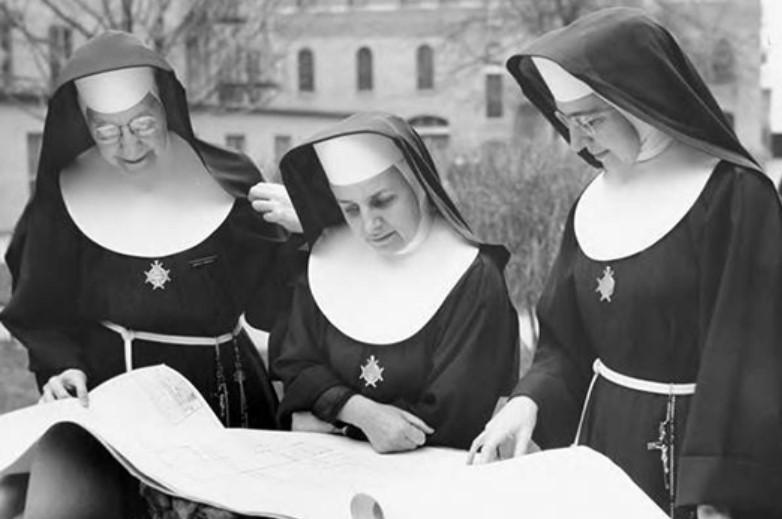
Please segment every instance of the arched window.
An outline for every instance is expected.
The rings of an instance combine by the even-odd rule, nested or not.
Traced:
[[[712,72],[713,80],[717,83],[727,83],[735,80],[735,58],[732,43],[726,38],[720,38],[717,42],[712,51]]]
[[[356,58],[357,70],[357,87],[359,91],[373,90],[373,59],[371,50],[367,47],[362,47],[357,52]]]
[[[434,88],[434,60],[433,51],[431,47],[427,45],[422,45],[418,47],[416,55],[417,71],[417,89],[430,89]]]
[[[313,92],[315,88],[314,55],[310,49],[306,48],[300,50],[298,54],[298,81],[299,91],[306,92]]]

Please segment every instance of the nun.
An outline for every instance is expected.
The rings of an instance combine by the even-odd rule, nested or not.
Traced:
[[[285,384],[280,410],[282,422],[291,422],[293,430],[343,432],[354,438],[366,439],[380,453],[407,451],[426,445],[467,448],[495,408],[499,398],[511,389],[518,375],[518,318],[508,294],[503,272],[509,256],[504,247],[479,242],[443,188],[430,155],[414,130],[400,117],[374,112],[356,114],[286,153],[281,162],[282,176],[311,248],[307,268],[296,283],[288,330],[279,350],[272,351],[272,368]]]
[[[471,450],[475,462],[492,461],[500,444],[511,445],[517,455],[526,452],[531,439],[544,449],[582,443],[609,456],[672,517],[780,517],[782,511],[782,212],[774,186],[737,138],[711,93],[671,33],[639,9],[613,8],[596,12],[538,38],[506,64],[527,97],[597,174],[572,207],[566,223],[559,252],[537,310],[541,333],[534,364],[514,390],[512,399],[476,439]]]
[[[291,294],[295,251],[286,229],[256,213],[247,194],[256,185],[256,201],[262,202],[261,173],[246,156],[203,142],[193,134],[184,90],[167,62],[127,32],[111,31],[94,38],[77,50],[63,69],[49,102],[34,193],[17,224],[5,258],[13,277],[12,299],[0,315],[2,322],[29,351],[30,365],[42,392],[42,402],[77,396],[88,406],[86,391],[113,376],[138,367],[164,363],[179,371],[196,386],[225,426],[276,429],[277,398],[259,353],[238,322],[243,313],[252,326],[269,331],[284,321]],[[43,467],[31,476],[31,490],[65,484],[67,478],[46,482],[47,473],[55,479],[56,471]],[[71,460],[85,474],[95,468],[97,480],[106,482],[94,463]],[[25,516],[50,516],[30,509]]]

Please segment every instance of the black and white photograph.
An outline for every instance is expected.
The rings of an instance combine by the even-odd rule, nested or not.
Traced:
[[[782,0],[0,0],[0,519],[782,519]]]

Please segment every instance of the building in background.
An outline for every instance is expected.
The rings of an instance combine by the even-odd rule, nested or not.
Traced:
[[[195,130],[201,138],[242,150],[274,177],[277,161],[287,149],[325,126],[359,110],[384,110],[404,116],[418,129],[441,165],[474,157],[522,139],[539,139],[542,146],[561,146],[548,126],[525,100],[504,68],[504,60],[534,35],[606,3],[643,6],[674,30],[689,50],[741,138],[754,154],[766,157],[770,140],[768,117],[770,98],[761,90],[761,0],[646,0],[569,2],[582,10],[557,11],[559,3],[536,0],[248,0],[154,2],[150,0],[111,2],[92,0],[55,2],[39,0],[0,0],[0,139],[4,151],[0,166],[0,234],[9,233],[31,191],[36,169],[46,97],[51,81],[74,48],[103,25],[131,29],[168,57],[187,86]],[[102,12],[106,4],[117,4],[114,11]],[[89,10],[75,8],[79,5],[92,5]]]

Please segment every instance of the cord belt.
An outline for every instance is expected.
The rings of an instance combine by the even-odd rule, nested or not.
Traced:
[[[174,335],[149,332],[128,329],[120,325],[107,321],[102,321],[101,324],[108,329],[114,331],[123,338],[125,366],[127,372],[133,369],[132,363],[133,341],[137,339],[168,344],[172,344],[194,346],[216,346],[231,341],[238,335],[242,328],[239,322],[232,332],[226,333],[215,337]]]

